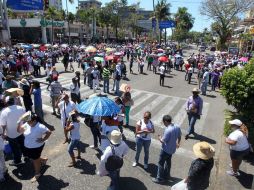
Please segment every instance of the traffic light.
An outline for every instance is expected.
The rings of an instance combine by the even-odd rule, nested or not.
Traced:
[[[44,10],[47,10],[49,7],[49,0],[44,0]]]

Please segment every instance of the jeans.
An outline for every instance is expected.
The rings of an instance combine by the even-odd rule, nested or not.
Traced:
[[[98,126],[100,124],[92,122],[91,121],[91,126],[90,127],[93,137],[94,143],[94,147],[98,147],[98,138],[101,145],[101,136]]]
[[[161,74],[160,75],[160,86],[164,86],[164,79],[165,75]]]
[[[21,161],[22,154],[24,151],[24,137],[25,136],[21,135],[15,138],[10,138],[8,137],[9,144],[12,150],[13,155],[14,163],[20,163]]]
[[[137,137],[136,140],[136,149],[137,147],[136,151],[135,160],[138,164],[140,154],[142,149],[142,145],[144,148],[144,164],[148,164],[149,154],[149,149],[151,142],[151,140],[144,140],[141,138]]]
[[[115,93],[117,95],[119,95],[120,81],[121,80],[115,80],[115,84],[116,88]]]
[[[42,105],[34,105],[35,112],[37,116],[42,120],[40,121],[44,121],[43,117],[44,118],[43,112]]]
[[[129,118],[130,108],[132,107],[128,106],[125,106],[125,113],[126,121],[126,125],[130,124],[129,123]]]
[[[192,73],[188,73],[188,83],[190,84],[191,83]]]
[[[159,157],[158,167],[157,174],[157,179],[165,180],[169,179],[170,175],[171,165],[171,161],[172,155],[171,155],[167,153],[162,150],[161,151]]]
[[[206,94],[208,84],[208,82],[204,81],[201,83],[201,92],[203,95],[207,95]]]
[[[73,141],[72,139],[68,147],[68,151],[70,155],[74,155],[74,151],[73,151],[76,146],[79,151],[80,149],[80,140],[78,139],[74,139]]]
[[[104,93],[109,93],[109,78],[104,78],[104,84],[103,89]]]
[[[94,94],[96,92],[96,88],[99,88],[99,80],[97,79],[93,79],[92,84],[93,82],[93,88]]]
[[[110,186],[110,190],[120,190],[120,184],[119,186],[120,176],[120,170],[115,170],[117,171],[109,171],[109,176],[111,180]]]
[[[188,135],[193,134],[194,134],[194,126],[196,122],[198,114],[197,116],[197,114],[189,113],[188,114],[188,118],[189,124]]]

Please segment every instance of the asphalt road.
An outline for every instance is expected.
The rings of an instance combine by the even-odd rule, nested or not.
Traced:
[[[210,142],[216,149],[215,160],[220,152],[220,141],[223,129],[225,102],[218,92],[208,92],[208,96],[202,97],[205,103],[204,108],[203,115],[196,125],[196,132],[200,135],[195,139],[184,140],[184,135],[188,127],[187,118],[183,108],[186,100],[191,94],[191,90],[198,85],[194,77],[192,83],[188,84],[184,79],[184,72],[174,71],[165,78],[165,87],[159,86],[159,75],[155,75],[150,71],[145,71],[144,75],[138,74],[136,65],[134,65],[134,74],[126,76],[129,79],[121,82],[131,84],[134,101],[134,105],[131,111],[131,126],[135,126],[135,123],[142,118],[143,111],[150,110],[152,113],[152,121],[155,123],[156,129],[150,149],[149,167],[146,172],[143,168],[143,153],[141,153],[140,160],[141,165],[135,168],[131,167],[134,159],[135,153],[134,149],[135,145],[135,139],[133,131],[133,127],[124,130],[130,150],[124,161],[124,165],[121,171],[121,190],[147,190],[158,189],[165,190],[186,176],[191,162],[195,157],[192,151],[192,147],[197,141],[204,140]],[[42,85],[45,119],[51,128],[55,129],[47,142],[42,155],[49,158],[48,164],[44,171],[44,175],[35,184],[29,181],[33,174],[33,168],[31,163],[26,163],[17,168],[13,167],[9,167],[9,172],[10,176],[6,184],[0,184],[0,190],[31,190],[35,189],[48,190],[68,189],[77,190],[102,190],[106,189],[110,181],[108,177],[100,177],[96,175],[96,168],[99,162],[99,156],[98,152],[89,148],[89,145],[93,142],[90,130],[87,126],[83,125],[81,129],[82,153],[82,160],[78,162],[78,168],[68,168],[67,166],[70,160],[67,150],[67,145],[63,144],[63,132],[59,119],[51,115],[52,110],[50,106],[49,96],[45,85]],[[161,119],[164,114],[169,114],[174,118],[174,122],[180,125],[183,133],[181,146],[173,157],[171,173],[172,177],[172,181],[161,185],[155,184],[150,179],[156,175],[157,168],[156,166],[159,156],[160,144],[156,137],[163,132],[163,127],[161,124]],[[74,75],[73,73],[62,73],[59,80],[62,84],[68,87],[70,80]],[[83,97],[93,94],[93,92],[82,84],[81,93]],[[217,170],[217,163],[213,169],[211,180],[211,189],[215,179]],[[184,51],[185,57],[196,51],[194,45],[192,50]],[[63,71],[63,65],[60,62],[57,66],[58,71]],[[40,81],[45,81],[45,78],[41,78]]]

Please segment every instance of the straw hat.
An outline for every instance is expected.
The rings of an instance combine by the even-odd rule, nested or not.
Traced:
[[[122,136],[121,132],[117,130],[113,130],[110,134],[109,136],[110,138],[110,142],[114,145],[120,144],[122,140]]]
[[[20,84],[25,85],[29,85],[28,81],[25,79],[21,79]]]
[[[199,89],[197,88],[193,88],[192,92],[196,93],[200,93]]]
[[[23,96],[24,95],[24,91],[22,89],[18,88],[9,88],[11,89],[7,89],[6,92],[13,94],[17,94],[19,96]]]
[[[29,111],[25,113],[19,118],[18,122],[23,121],[23,122],[27,122],[31,120],[32,115],[31,111]]]
[[[194,155],[195,153],[196,157],[201,158],[199,159],[207,160],[213,157],[215,153],[215,151],[214,147],[212,147],[209,143],[205,142],[198,142],[200,143],[196,143],[193,147]]]

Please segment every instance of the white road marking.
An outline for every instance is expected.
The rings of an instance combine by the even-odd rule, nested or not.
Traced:
[[[173,123],[174,123],[181,127],[181,126],[187,115],[185,108],[185,102],[177,113],[173,118]]]
[[[152,94],[145,94],[141,96],[137,99],[135,101],[134,99],[134,104],[131,108],[132,111],[134,109],[147,100],[154,95]],[[143,101],[140,101],[141,100]]]
[[[169,114],[177,104],[179,102],[180,98],[173,98],[161,109],[160,110],[160,111],[155,114],[157,115],[152,116],[154,125],[157,126],[161,126],[161,124],[162,116],[166,114]]]

